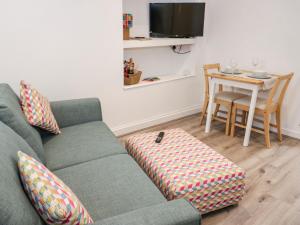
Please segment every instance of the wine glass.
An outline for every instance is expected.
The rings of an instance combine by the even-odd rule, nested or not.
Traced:
[[[257,58],[253,58],[252,60],[252,64],[254,68],[255,72],[256,71],[260,63],[260,60]]]
[[[238,64],[234,59],[231,59],[230,61],[230,65],[232,72],[232,74],[234,74],[237,68]]]

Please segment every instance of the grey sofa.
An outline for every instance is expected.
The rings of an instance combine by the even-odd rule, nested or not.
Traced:
[[[24,117],[20,107],[18,97],[7,84],[0,84],[0,202],[0,225],[37,225],[44,224],[25,194],[21,186],[17,165],[17,151],[22,151],[42,162],[68,185],[80,199],[91,215],[96,225],[200,225],[200,216],[198,211],[185,200],[177,200],[168,202],[147,176],[119,143],[113,134],[102,120],[100,103],[98,99],[88,99],[53,102],[51,106],[62,132],[60,135],[50,135],[29,125]]]

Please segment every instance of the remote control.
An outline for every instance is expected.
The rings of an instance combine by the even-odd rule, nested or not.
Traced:
[[[158,136],[157,137],[156,141],[154,142],[158,143],[162,143],[161,142],[163,138],[165,133],[164,132],[160,132]]]

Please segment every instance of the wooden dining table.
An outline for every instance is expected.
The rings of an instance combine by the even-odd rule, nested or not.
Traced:
[[[209,104],[208,107],[206,123],[205,132],[208,133],[210,132],[211,124],[213,109],[213,105],[216,92],[216,86],[220,84],[225,86],[229,86],[235,88],[239,88],[251,91],[251,101],[248,116],[245,134],[244,139],[243,146],[247,147],[249,144],[250,137],[256,105],[259,90],[265,90],[270,89],[278,76],[279,75],[273,74],[267,74],[272,78],[268,79],[257,79],[248,77],[248,75],[253,73],[253,71],[245,70],[240,70],[242,74],[237,75],[231,74],[226,74],[219,72],[206,75],[210,78]]]

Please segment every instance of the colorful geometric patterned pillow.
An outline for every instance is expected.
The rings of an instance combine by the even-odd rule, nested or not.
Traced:
[[[21,179],[25,190],[38,212],[47,224],[58,224],[77,225],[81,225],[93,223],[93,221],[89,214],[77,197],[65,184],[42,164],[31,157],[20,151],[18,153],[19,159],[18,164]]]
[[[51,109],[50,105],[47,99],[43,96],[35,89],[30,86],[23,81],[21,81],[20,86],[20,97],[23,111],[29,123],[34,126],[37,126],[50,132],[55,134],[59,134],[60,130],[52,112]]]

